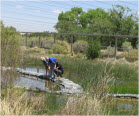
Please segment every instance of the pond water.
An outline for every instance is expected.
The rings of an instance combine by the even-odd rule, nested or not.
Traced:
[[[60,87],[55,83],[54,82],[42,79],[40,79],[37,77],[29,76],[20,74],[13,82],[13,83],[15,87],[19,87],[32,88],[30,89],[36,88],[40,88],[42,90],[49,90],[47,89],[54,91],[60,90]],[[44,74],[46,73],[44,69],[37,68],[33,68],[27,67],[28,68],[24,68],[24,70],[34,72],[40,73],[44,73]]]
[[[37,78],[37,77],[22,75],[23,74],[19,74],[17,78],[16,77],[14,81],[13,82],[14,86],[17,87],[34,88],[41,88],[43,90],[47,90],[56,91],[60,90],[60,88],[56,83],[46,80]],[[114,99],[114,101],[113,101],[116,108],[117,109],[121,111],[133,111],[133,110],[138,112],[138,99],[125,99],[117,98],[119,99]],[[27,67],[25,68],[24,69],[24,70],[29,71],[40,73],[44,73],[45,75],[45,69],[39,68]],[[25,95],[23,96],[28,97],[38,97],[38,93],[36,92],[31,91],[27,91]],[[67,100],[67,96],[59,95],[56,97],[58,104],[62,103],[59,101],[65,100],[63,101]],[[71,74],[67,72],[66,71],[64,75],[62,76],[65,77],[66,77]],[[44,92],[43,94],[45,94]]]
[[[138,111],[138,104],[139,100],[138,99],[130,98],[124,99],[126,98],[116,98],[115,97],[114,102],[116,105],[117,109],[121,109],[119,110],[123,111],[121,110],[126,111]]]

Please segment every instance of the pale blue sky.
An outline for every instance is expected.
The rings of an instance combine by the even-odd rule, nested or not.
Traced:
[[[65,12],[70,10],[73,7],[80,7],[85,11],[89,10],[87,9],[92,9],[101,8],[105,10],[106,11],[111,8],[112,8],[112,5],[121,5],[129,7],[132,11],[134,13],[138,12],[138,1],[126,1],[128,0],[120,1],[121,0],[106,1],[102,0],[102,1],[95,0],[85,1],[78,0],[74,1],[70,0],[61,1],[55,0],[56,1],[37,0],[31,1],[23,0],[25,1],[13,0],[9,1],[5,0],[2,0],[1,3],[1,16],[2,20],[6,27],[7,26],[12,26],[16,27],[18,31],[27,31],[32,32],[41,31],[39,32],[46,31],[55,31],[54,26],[57,22],[58,20],[58,16],[61,11]]]

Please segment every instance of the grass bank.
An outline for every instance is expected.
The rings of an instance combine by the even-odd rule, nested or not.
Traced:
[[[66,78],[68,78],[76,83],[80,84],[84,89],[86,95],[80,97],[74,96],[75,102],[69,102],[67,96],[58,96],[54,94],[37,93],[36,92],[37,96],[26,97],[27,91],[23,89],[7,88],[2,87],[2,97],[1,95],[2,101],[1,100],[2,107],[1,114],[4,115],[114,115],[137,115],[138,113],[137,106],[139,105],[132,103],[134,107],[130,110],[126,108],[120,108],[117,104],[112,98],[108,98],[107,93],[131,93],[138,94],[138,79],[137,75],[138,67],[137,63],[131,63],[127,62],[123,59],[118,60],[110,59],[100,59],[90,60],[77,58],[73,56],[52,54],[48,54],[45,49],[39,51],[38,49],[34,50],[25,50],[21,49],[24,51],[21,61],[23,62],[21,66],[30,67],[30,66],[35,67],[44,67],[44,66],[40,59],[41,56],[55,57],[63,66],[65,72],[63,76]]]
[[[111,90],[112,93],[121,93],[126,94],[124,93],[138,94],[138,62],[134,62],[130,63],[128,62],[124,59],[120,59],[116,60],[111,58],[104,59],[100,59],[90,60],[77,58],[74,56],[63,55],[53,54],[49,54],[43,49],[41,50],[37,49],[38,51],[34,52],[31,52],[31,49],[24,51],[26,55],[25,61],[24,65],[27,66],[40,67],[44,67],[42,61],[41,63],[40,57],[43,56],[53,57],[57,58],[58,62],[62,64],[65,71],[64,75],[62,75],[66,78],[68,78],[73,81],[81,85],[84,89],[85,90],[93,85],[97,84],[99,80],[100,80],[105,77],[103,76],[109,75],[109,78],[113,79],[114,83],[111,83],[113,86]]]

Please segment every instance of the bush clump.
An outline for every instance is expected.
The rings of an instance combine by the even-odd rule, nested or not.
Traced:
[[[43,47],[47,49],[51,49],[53,44],[53,40],[51,39],[47,39],[47,41],[46,39],[44,43],[43,41]]]
[[[1,55],[1,62],[2,66],[8,67],[8,66],[12,67],[16,67],[20,64],[20,60],[19,60],[21,57],[21,51],[19,41],[19,37],[20,37],[19,33],[15,33],[16,29],[13,27],[5,27],[3,23],[1,22],[0,21],[1,25],[1,52],[2,50]]]
[[[108,48],[107,46],[106,53],[106,54],[112,56],[110,55],[114,55],[115,51],[115,47],[113,47],[109,46]]]
[[[125,42],[122,44],[122,48],[125,50],[132,49],[132,47],[131,42]]]
[[[69,44],[65,41],[63,41],[57,40],[55,44],[54,43],[52,49],[53,53],[58,54],[66,54],[70,53],[70,49]]]
[[[86,54],[87,59],[94,59],[99,57],[101,52],[100,53],[101,48],[100,43],[98,40],[92,40],[94,41],[90,41],[87,49]]]
[[[84,59],[82,58],[86,57],[81,53],[77,53],[75,57],[78,58]]]
[[[79,40],[73,44],[73,49],[74,53],[77,53],[75,54],[80,53],[85,53],[87,49],[88,43],[87,41]]]
[[[137,60],[138,60],[138,50],[134,49],[133,50],[129,50],[129,52],[125,51],[124,52],[123,54],[125,58],[129,58],[129,59],[134,61]]]

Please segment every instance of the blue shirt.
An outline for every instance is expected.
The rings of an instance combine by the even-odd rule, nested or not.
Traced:
[[[57,59],[52,57],[49,57],[49,62],[52,63],[57,62]]]

